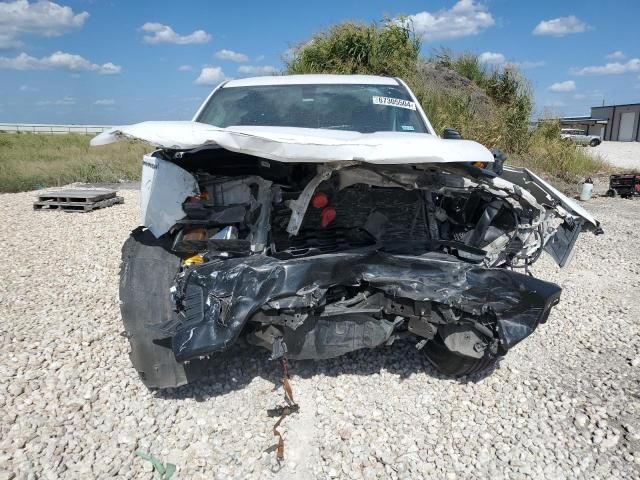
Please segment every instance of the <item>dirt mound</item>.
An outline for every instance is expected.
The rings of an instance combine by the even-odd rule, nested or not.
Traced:
[[[415,82],[420,83],[424,90],[455,95],[468,95],[471,111],[475,114],[485,113],[493,107],[492,101],[483,90],[470,80],[451,69],[422,60],[418,62]]]

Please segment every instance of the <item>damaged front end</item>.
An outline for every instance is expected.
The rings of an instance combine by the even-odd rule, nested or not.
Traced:
[[[501,355],[527,336],[548,317],[550,310],[559,300],[560,288],[556,285],[505,269],[487,269],[440,253],[430,252],[419,256],[393,255],[370,249],[359,249],[355,251],[286,260],[261,255],[209,262],[191,268],[179,276],[174,295],[181,320],[162,327],[161,334],[172,338],[172,348],[177,360],[182,361],[226,350],[249,325],[247,339],[250,343],[271,349],[272,358],[313,359],[331,358],[362,348],[372,348],[408,335],[431,341],[438,332],[449,349],[463,355],[478,359],[486,354]],[[465,331],[465,338],[456,338]]]
[[[438,369],[452,375],[465,375],[486,367],[533,332],[559,300],[561,288],[528,275],[528,268],[546,249],[561,266],[566,265],[578,234],[583,230],[600,231],[596,220],[552,187],[526,170],[506,168],[499,176],[494,171],[460,163],[435,164],[377,165],[356,160],[330,163],[284,163],[208,146],[188,151],[159,151],[145,158],[142,185],[143,222],[157,238],[169,239],[170,250],[183,260],[170,291],[174,313],[152,329],[154,341],[169,344],[177,362],[186,362],[225,351],[241,337],[251,344],[269,349],[272,358],[325,359],[403,339],[412,339]]]

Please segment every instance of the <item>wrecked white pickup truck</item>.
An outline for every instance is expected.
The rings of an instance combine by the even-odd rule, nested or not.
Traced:
[[[360,349],[391,344],[396,338],[411,339],[438,370],[457,377],[487,368],[545,321],[560,296],[560,286],[524,274],[545,250],[562,267],[566,265],[580,231],[601,232],[599,224],[586,210],[526,169],[503,167],[504,156],[449,131],[440,139],[411,91],[400,79],[366,76],[311,75],[262,77],[228,81],[215,89],[190,122],[150,122],[115,128],[92,139],[93,146],[125,139],[139,139],[159,148],[144,158],[141,190],[142,226],[134,231],[123,247],[120,295],[124,327],[131,346],[131,360],[146,386],[161,388],[185,384],[197,375],[199,359],[214,357],[241,339],[270,350],[272,358],[327,359]]]

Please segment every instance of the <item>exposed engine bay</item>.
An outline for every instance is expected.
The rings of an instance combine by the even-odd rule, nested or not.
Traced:
[[[150,121],[110,128],[90,140],[93,147],[128,140],[141,141],[157,150],[143,158],[140,201],[141,223],[123,244],[120,277],[120,302],[124,331],[131,347],[129,359],[148,388],[168,388],[187,384],[223,367],[222,358],[241,354],[234,347],[260,347],[282,364],[287,406],[274,410],[277,459],[283,459],[283,437],[277,429],[285,416],[298,410],[288,380],[288,359],[324,359],[404,341],[412,343],[442,374],[458,377],[491,370],[499,359],[546,321],[560,297],[560,286],[532,277],[530,267],[546,251],[561,268],[568,263],[580,232],[602,233],[598,221],[579,204],[530,171],[504,165],[506,157],[447,128],[439,136],[416,97],[401,78],[366,75],[277,75],[224,81],[213,90],[190,121]]]
[[[270,349],[272,358],[321,359],[334,357],[363,348],[372,348],[402,338],[411,339],[440,370],[455,375],[471,373],[489,365],[545,322],[562,289],[526,274],[545,249],[561,267],[567,263],[576,238],[582,229],[598,231],[598,223],[586,220],[556,195],[557,191],[526,170],[504,167],[500,164],[436,164],[378,165],[358,161],[327,163],[284,163],[211,146],[185,151],[160,150],[143,161],[143,218],[153,233],[168,240],[169,249],[183,260],[171,291],[175,316],[155,329],[154,338],[169,342],[177,361],[185,362],[224,351],[241,337],[251,344]],[[459,364],[445,359],[443,351],[461,358]]]

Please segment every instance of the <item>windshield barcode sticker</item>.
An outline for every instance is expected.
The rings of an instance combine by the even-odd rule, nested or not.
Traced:
[[[406,100],[391,97],[373,96],[373,104],[380,105],[385,105],[403,108],[414,110],[416,110],[416,106],[414,102]]]

